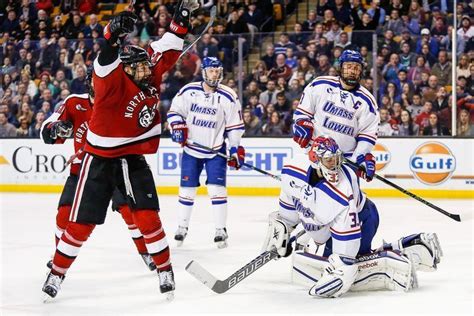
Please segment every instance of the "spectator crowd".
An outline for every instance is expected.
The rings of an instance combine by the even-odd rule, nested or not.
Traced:
[[[452,106],[457,108],[456,135],[461,136],[474,136],[474,25],[474,9],[471,1],[383,0],[318,0],[316,7],[311,7],[305,20],[297,22],[287,32],[261,37],[256,34],[262,31],[275,31],[271,27],[274,7],[279,1],[241,1],[201,1],[202,10],[192,19],[193,35],[201,33],[207,23],[206,11],[215,3],[218,17],[215,23],[195,46],[181,58],[172,71],[164,75],[161,91],[161,110],[164,118],[178,89],[190,81],[201,80],[200,60],[208,55],[222,59],[227,76],[224,83],[237,91],[237,78],[242,78],[244,85],[242,101],[245,136],[291,136],[292,114],[298,105],[304,87],[316,77],[326,75],[337,75],[338,58],[344,49],[353,49],[361,52],[365,62],[362,84],[375,94],[379,107],[381,120],[379,136],[452,135]],[[112,1],[78,0],[26,0],[16,1],[11,0],[0,3],[0,137],[39,137],[40,126],[71,93],[86,93],[86,71],[100,51],[103,44],[103,28],[118,6]],[[141,46],[163,35],[170,22],[174,8],[173,1],[150,2],[137,0],[135,4],[135,11],[139,17],[135,30],[127,39],[132,43]],[[244,57],[263,46],[259,61],[247,72],[238,75],[234,69],[237,56],[237,40],[240,35],[244,40]],[[299,1],[281,1],[289,14]],[[455,58],[457,62],[453,87],[452,62]],[[453,29],[457,35],[457,43],[451,42]],[[451,54],[454,44],[457,52],[456,57]],[[453,104],[453,93],[458,101]]]

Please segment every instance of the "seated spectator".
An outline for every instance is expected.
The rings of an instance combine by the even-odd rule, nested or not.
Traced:
[[[267,77],[268,71],[266,65],[263,61],[258,61],[252,70],[251,79],[252,80],[256,81],[259,87],[259,89],[263,89],[265,86],[268,80],[268,75]]]
[[[308,60],[310,65],[314,67],[318,66],[317,65],[317,62],[318,54],[316,46],[313,42],[306,47],[306,52],[304,55]],[[338,49],[340,49],[342,50],[339,46]]]
[[[89,15],[89,24],[84,27],[82,31],[83,32],[85,37],[88,38],[92,38],[92,31],[95,30],[97,31],[99,36],[102,37],[103,35],[103,28],[102,26],[98,21],[97,15],[93,14]]]
[[[401,68],[402,70],[402,66],[399,61],[399,57],[398,54],[391,54],[389,63],[385,65],[384,69],[382,70],[382,74],[386,82],[395,82],[398,78],[398,73]]]
[[[266,48],[265,55],[261,57],[261,60],[265,63],[266,67],[266,69],[270,69],[275,65],[275,61],[276,57],[274,48],[273,44],[268,44]]]
[[[439,42],[441,42],[442,38],[447,35],[448,28],[447,27],[444,22],[443,18],[437,18],[435,21],[435,23],[431,30],[431,35]]]
[[[249,100],[250,97],[254,95],[258,97],[260,95],[261,91],[258,86],[257,81],[253,80],[249,82],[249,83],[246,87],[245,91],[241,94],[243,94],[243,105],[248,104]]]
[[[416,35],[420,34],[420,26],[419,22],[415,19],[413,19],[408,15],[402,15],[401,17],[403,22],[403,26],[402,35],[404,31],[405,32],[408,32],[409,35]]]
[[[281,91],[279,92],[286,92],[287,90],[287,81],[283,78],[281,77],[277,79],[276,86],[277,86],[276,89],[279,90]]]
[[[291,79],[290,82],[288,91],[285,94],[287,100],[299,100],[301,97],[303,91],[303,87],[300,85],[298,80],[296,79]]]
[[[396,10],[400,12],[400,15],[404,15],[408,13],[409,8],[406,4],[406,1],[398,0],[392,0],[388,6],[387,9],[387,14],[389,14],[390,15],[393,10]]]
[[[394,135],[395,131],[392,127],[393,126],[389,123],[390,117],[389,113],[387,109],[380,109],[380,122],[378,130],[378,136],[390,136]]]
[[[292,70],[296,68],[298,64],[298,60],[297,59],[295,55],[294,57],[294,52],[292,48],[287,48],[286,53],[286,65],[292,69]]]
[[[245,109],[243,112],[243,119],[245,131],[244,134],[245,137],[249,137],[260,136],[262,133],[262,123],[258,117],[256,117],[250,109]]]
[[[276,65],[269,71],[268,75],[271,80],[276,80],[279,78],[284,78],[286,82],[287,81],[289,80],[292,75],[292,71],[291,68],[286,65],[286,58],[284,54],[278,54],[276,58]]]
[[[401,52],[399,56],[401,66],[407,70],[409,70],[411,67],[416,66],[416,62],[417,56],[416,54],[410,51],[410,47],[409,43],[405,42],[402,42],[401,47]]]
[[[265,106],[276,103],[277,99],[277,93],[281,91],[277,90],[276,89],[276,82],[273,80],[269,80],[266,86],[266,90],[261,93],[259,98],[259,102]]]
[[[287,48],[292,48],[295,52],[297,49],[297,48],[295,44],[289,41],[289,35],[286,33],[281,33],[280,37],[279,38],[279,42],[277,42],[274,46],[274,53],[277,57],[280,54],[286,54]]]
[[[219,57],[218,54],[218,49],[217,45],[213,44],[211,41],[211,35],[207,33],[203,35],[201,39],[197,45],[197,51],[200,58],[202,59],[205,57]]]
[[[433,110],[437,112],[441,111],[446,108],[448,107],[448,101],[449,97],[450,97],[445,88],[446,87],[441,86],[438,90],[436,96],[436,98],[433,103]]]
[[[434,64],[431,70],[432,74],[438,78],[438,81],[439,85],[443,86],[447,85],[451,85],[451,83],[452,67],[451,62],[448,61],[448,56],[447,51],[443,50],[440,50],[438,56],[438,62]]]
[[[19,123],[20,122],[20,118],[21,118],[25,119],[28,125],[32,122],[34,113],[31,108],[27,102],[23,102],[21,105],[17,114],[17,119]]]
[[[259,102],[258,95],[251,95],[247,104],[245,107],[245,109],[251,110],[253,115],[254,115],[258,118],[261,119],[266,116],[266,111],[265,106],[260,103]]]
[[[423,8],[417,0],[412,0],[409,7],[408,15],[413,23],[417,23],[419,25],[424,25],[425,23],[425,13]],[[417,33],[413,33],[412,35],[416,35],[420,33],[418,31]]]
[[[3,112],[0,112],[0,138],[12,137],[16,137],[16,127],[12,124],[8,122],[7,114]]]
[[[266,136],[281,136],[285,135],[285,130],[286,128],[283,120],[281,120],[280,115],[277,111],[274,111],[271,115],[268,121],[263,125],[262,130],[262,134]]]
[[[436,113],[432,112],[429,117],[429,121],[428,126],[425,127],[422,132],[422,135],[427,136],[445,136],[450,135],[448,128],[442,126],[440,122]]]
[[[399,45],[394,39],[395,36],[392,30],[386,30],[383,35],[383,39],[378,41],[378,47],[382,47],[383,48],[385,44],[389,49],[389,53],[398,53],[400,47]]]
[[[434,75],[430,75],[428,81],[428,86],[422,88],[422,91],[423,99],[429,101],[433,103],[436,98],[437,93],[440,87],[438,83],[438,78]]]
[[[333,21],[329,29],[324,35],[327,39],[331,45],[338,41],[339,41],[339,37],[342,32],[343,32],[340,25],[338,21]]]
[[[377,25],[382,25],[385,23],[386,19],[386,12],[384,8],[380,6],[380,1],[371,1],[370,6],[370,7],[367,11],[367,12],[370,16],[372,19],[377,21]],[[378,19],[374,19],[377,9],[380,9],[380,15]]]
[[[36,100],[35,105],[35,109],[37,110],[41,108],[43,104],[44,101],[48,101],[53,108],[55,104],[54,103],[53,96],[51,90],[46,87],[46,88],[41,91]]]
[[[316,51],[321,55],[331,56],[331,46],[326,38],[324,36],[320,38],[319,42],[320,43],[316,45]]]
[[[383,32],[387,32],[385,31],[390,30],[396,34],[401,34],[404,28],[404,24],[401,18],[398,10],[395,9],[391,11],[389,20],[387,21],[383,27]]]
[[[318,61],[318,66],[316,72],[316,77],[329,75],[328,74],[329,72],[330,67],[331,69],[331,63],[330,65],[328,56],[324,55],[320,55]]]
[[[302,26],[304,32],[311,32],[313,31],[315,27],[317,22],[317,18],[316,11],[314,10],[309,10],[307,18],[303,23]]]
[[[459,59],[458,65],[456,68],[456,72],[457,78],[455,79],[459,79],[459,77],[463,76],[467,78],[470,77],[470,63],[469,58],[467,54],[461,54],[460,58]]]
[[[6,32],[14,36],[20,31],[19,24],[19,20],[15,11],[14,10],[10,10],[7,14],[7,18],[4,20],[2,25],[1,26],[2,32]]]
[[[342,0],[334,0],[334,4],[331,8],[332,12],[333,10],[334,17],[337,21],[341,22],[344,26],[349,25],[351,25],[352,22],[351,17],[351,10],[349,5]]]
[[[431,115],[433,109],[432,102],[430,101],[425,101],[421,112],[415,119],[415,123],[420,126],[421,131],[422,130],[426,127],[429,126],[429,121],[430,113]]]
[[[412,52],[415,52],[416,48],[416,42],[413,38],[415,37],[412,35],[417,35],[419,34],[419,30],[416,34],[411,34],[409,30],[405,30],[403,31],[402,31],[400,43],[402,44],[404,43],[408,43],[410,48],[411,53]]]
[[[415,123],[414,123],[410,114],[407,110],[403,110],[401,113],[401,122],[398,126],[398,131],[397,135],[400,136],[417,136],[419,133],[419,126]]]
[[[313,80],[316,76],[316,72],[313,66],[309,63],[309,59],[306,57],[301,57],[299,60],[298,66],[296,70],[294,71],[292,76],[290,79],[290,81],[297,79],[298,75],[298,74],[302,74],[304,79],[303,87],[307,85],[306,84]]]
[[[20,125],[19,126],[16,130],[16,137],[23,138],[24,138],[28,137],[29,129],[29,123],[26,117],[21,116],[20,118],[19,116],[19,121]]]
[[[464,49],[466,44],[473,36],[474,38],[474,27],[471,22],[471,18],[467,15],[463,15],[461,21],[461,25],[459,29],[457,31],[458,41],[460,41],[461,47],[463,51]]]
[[[307,40],[308,36],[307,34],[303,33],[303,27],[301,23],[297,22],[296,22],[294,26],[294,30],[293,31],[290,35],[289,40],[295,44],[297,48],[297,51],[302,51],[304,50],[304,46]]]
[[[349,36],[347,32],[341,32],[338,39],[335,40],[334,45],[335,46],[341,47],[343,50],[347,50],[347,49],[351,50],[355,50],[358,48],[354,45],[353,45],[349,39]]]
[[[69,19],[66,22],[64,32],[64,36],[68,39],[77,39],[80,32],[82,32],[84,25],[83,25],[81,16],[78,14],[73,14],[75,15],[70,15]]]
[[[281,92],[277,93],[277,102],[273,104],[276,111],[282,114],[289,111],[290,109],[290,103],[287,99],[284,91],[279,91]]]
[[[466,109],[461,109],[459,112],[457,124],[457,136],[474,136],[474,126],[470,121],[470,114],[468,110]],[[1,116],[0,118],[0,127],[1,125]],[[0,134],[1,136],[1,131]]]
[[[325,34],[323,24],[319,23],[315,26],[313,33],[309,35],[308,39],[306,43],[307,44],[312,44],[319,45],[321,40],[324,36],[325,39]]]
[[[29,128],[28,136],[32,138],[40,138],[40,133],[41,127],[46,118],[45,113],[41,110],[37,112],[35,117],[35,121]]]
[[[418,40],[416,48],[416,53],[418,54],[422,54],[422,46],[427,44],[428,48],[428,52],[433,56],[437,56],[439,51],[439,45],[436,39],[432,37],[431,37],[429,28],[425,28],[421,30],[421,38]]]

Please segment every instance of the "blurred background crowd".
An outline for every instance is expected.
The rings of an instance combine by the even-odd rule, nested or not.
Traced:
[[[292,116],[305,86],[318,76],[337,75],[338,57],[345,48],[361,51],[366,64],[362,84],[375,94],[380,111],[381,123],[378,136],[449,136],[474,136],[474,130],[474,9],[472,1],[434,0],[274,0],[252,1],[202,0],[200,10],[192,20],[194,35],[199,35],[207,25],[211,5],[217,5],[217,20],[197,44],[164,76],[161,88],[161,110],[164,117],[176,92],[187,83],[201,79],[200,60],[206,56],[215,56],[223,61],[226,75],[223,83],[241,93],[246,136],[290,136]],[[128,7],[128,1],[69,0],[0,0],[0,137],[39,137],[40,126],[71,93],[87,93],[86,71],[100,51],[103,44],[103,28],[114,15]],[[128,40],[135,44],[144,46],[163,35],[170,22],[176,1],[160,1],[136,0],[135,11],[140,19]],[[240,37],[242,44],[240,52],[244,60],[243,73],[237,69]],[[453,132],[453,106],[456,110],[456,126]],[[238,79],[243,82],[242,91],[238,90]],[[453,79],[453,60],[457,63]],[[457,36],[453,44],[453,31]]]

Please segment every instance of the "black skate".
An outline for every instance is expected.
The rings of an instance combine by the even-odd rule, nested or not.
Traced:
[[[214,241],[219,249],[226,248],[227,246],[227,241],[228,237],[226,228],[219,228],[215,230],[217,231],[216,232],[215,236]]]
[[[50,272],[48,275],[46,280],[43,286],[42,291],[45,293],[43,301],[45,302],[51,299],[55,298],[60,289],[61,284],[65,278],[64,274],[63,276],[56,275]]]
[[[183,244],[184,240],[185,239],[187,235],[188,229],[187,227],[178,226],[178,228],[175,234],[175,236],[174,238],[177,242],[177,246],[179,247]]]
[[[174,276],[172,268],[170,266],[169,270],[164,270],[158,271],[159,280],[160,284],[160,291],[161,293],[166,295],[166,299],[169,301],[173,300],[175,287]]]
[[[156,266],[152,258],[149,254],[141,254],[141,256],[143,260],[149,269],[151,271],[152,271],[156,270]]]

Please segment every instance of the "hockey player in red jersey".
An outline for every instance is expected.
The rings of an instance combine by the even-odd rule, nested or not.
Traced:
[[[92,113],[94,99],[94,95],[92,85],[92,67],[88,71],[86,80],[88,87],[90,93],[80,94],[73,94],[66,98],[63,104],[43,123],[40,134],[43,141],[47,144],[63,144],[68,137],[73,136],[74,142],[74,150],[76,154],[70,159],[70,174],[67,179],[60,198],[56,220],[55,244],[57,245],[68,223],[76,186],[77,186],[79,170],[82,158],[86,135],[88,128],[88,122]],[[138,251],[147,266],[151,270],[155,270],[156,266],[147,251],[143,237],[134,223],[130,209],[125,199],[118,189],[115,189],[113,198],[112,208],[120,213],[128,227],[130,233]],[[48,261],[48,267],[52,269],[52,261]]]
[[[43,286],[43,290],[46,294],[46,299],[55,298],[67,271],[79,253],[80,248],[90,235],[95,226],[104,222],[108,204],[116,186],[127,198],[131,207],[133,220],[143,235],[146,246],[157,268],[161,292],[166,293],[169,300],[175,288],[174,276],[171,265],[169,248],[158,212],[159,206],[153,176],[143,155],[157,153],[161,128],[161,118],[158,110],[159,96],[158,91],[163,73],[167,71],[175,64],[183,48],[184,38],[188,31],[190,14],[199,7],[197,0],[180,0],[168,30],[161,39],[150,44],[151,59],[144,49],[137,46],[128,45],[122,46],[126,35],[132,31],[137,18],[132,12],[122,12],[111,20],[104,30],[104,36],[107,43],[94,62],[94,72],[93,76],[95,97],[94,108],[89,124],[85,147],[85,151],[70,217],[70,221],[58,245],[53,261],[53,266]]]

